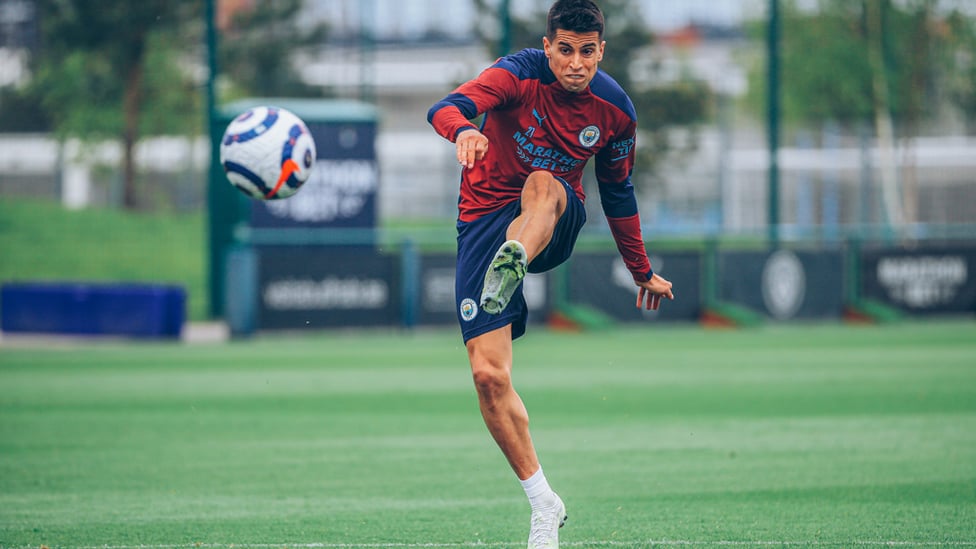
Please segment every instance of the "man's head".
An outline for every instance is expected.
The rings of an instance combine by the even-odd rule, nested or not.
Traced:
[[[563,88],[571,92],[578,93],[585,90],[597,72],[598,64],[602,59],[605,46],[603,39],[604,19],[601,11],[592,0],[557,0],[549,10],[547,24],[547,32],[543,40],[544,51],[549,59],[550,68]]]

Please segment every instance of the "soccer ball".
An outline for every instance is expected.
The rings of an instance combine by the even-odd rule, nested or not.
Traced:
[[[271,106],[259,106],[250,109],[236,117],[228,126],[221,141],[220,150],[220,161],[231,183],[249,197],[261,200],[283,199],[295,194],[308,178],[316,160],[316,150],[314,141],[306,125],[298,116],[283,108]]]

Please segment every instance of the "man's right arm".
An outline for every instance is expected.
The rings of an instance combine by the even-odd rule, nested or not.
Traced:
[[[428,120],[438,134],[456,144],[458,164],[470,169],[487,154],[489,142],[487,137],[470,120],[505,102],[513,94],[517,93],[517,84],[514,74],[497,63],[484,71],[476,78],[460,86],[453,92],[433,106],[428,112]]]
[[[453,143],[463,131],[470,129],[478,129],[470,120],[510,100],[518,94],[517,78],[504,58],[482,72],[476,78],[464,83],[429,109],[427,119],[437,133]]]

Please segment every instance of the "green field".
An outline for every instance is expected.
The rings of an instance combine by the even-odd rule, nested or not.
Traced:
[[[177,547],[525,547],[529,516],[524,494],[481,423],[463,349],[454,330],[410,333],[333,332],[301,337],[264,335],[252,341],[216,344],[24,342],[5,340],[0,348],[0,543],[2,547],[172,548]],[[969,322],[913,322],[882,326],[794,325],[721,332],[690,327],[650,327],[578,334],[535,331],[516,343],[515,381],[530,411],[536,442],[550,481],[566,502],[570,519],[561,536],[563,547],[976,547],[976,324]]]

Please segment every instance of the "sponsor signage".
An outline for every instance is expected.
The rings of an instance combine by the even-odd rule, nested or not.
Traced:
[[[318,246],[296,247],[276,247],[258,247],[258,324],[260,329],[288,329],[393,325],[399,322],[400,302],[399,257],[379,254],[368,249]]]
[[[418,323],[427,325],[436,324],[457,324],[454,284],[455,280],[455,257],[451,254],[438,254],[436,255],[422,255],[421,260],[421,266],[420,287],[421,297],[419,301]]]
[[[568,296],[571,303],[589,306],[621,321],[697,321],[702,306],[700,289],[701,271],[701,254],[696,252],[652,254],[650,258],[654,271],[674,284],[675,301],[663,300],[660,309],[654,312],[636,308],[636,300],[638,289],[618,252],[592,253],[576,252],[569,265]]]
[[[843,312],[844,267],[843,256],[840,250],[797,251],[783,249],[770,252],[719,252],[718,257],[718,300],[743,306],[778,320],[830,318],[839,318]]]
[[[379,170],[375,152],[376,126],[373,122],[338,123],[308,122],[309,130],[316,142],[318,157],[309,179],[295,195],[286,200],[252,201],[250,224],[254,227],[371,228],[376,225]]]
[[[907,312],[921,314],[976,313],[976,248],[961,248],[931,248],[875,250],[862,252],[862,293],[863,297],[881,301]]]

